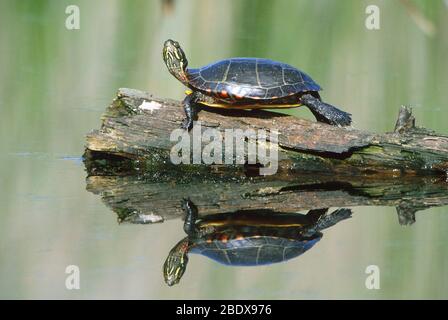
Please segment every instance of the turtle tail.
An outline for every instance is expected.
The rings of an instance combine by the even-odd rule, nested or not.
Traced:
[[[351,114],[343,111],[329,104],[322,102],[321,100],[310,94],[306,94],[301,97],[301,103],[307,106],[319,122],[323,122],[331,125],[344,126],[348,126],[352,123]]]

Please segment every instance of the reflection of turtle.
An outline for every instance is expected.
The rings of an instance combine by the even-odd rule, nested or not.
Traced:
[[[188,236],[179,242],[170,252],[165,262],[163,270],[165,281],[170,286],[178,283],[186,269],[188,261],[188,253],[199,253],[223,264],[235,266],[254,266],[282,262],[298,256],[305,252],[321,239],[322,235],[321,230],[332,226],[338,222],[351,216],[351,209],[339,209],[328,215],[326,214],[328,209],[310,210],[307,215],[279,213],[269,210],[248,210],[209,216],[199,219],[196,206],[189,200],[183,200],[182,206],[186,214],[184,229]]]
[[[187,69],[188,62],[185,53],[176,41],[168,40],[164,43],[163,58],[168,68],[169,72],[185,85],[191,89],[183,102],[186,118],[182,126],[186,129],[190,129],[193,124],[193,119],[197,112],[197,104],[221,108],[253,109],[260,108],[290,108],[305,105],[309,108],[318,121],[334,125],[346,126],[351,124],[351,115],[321,101],[318,91],[322,89],[307,74],[289,65],[267,59],[251,58],[234,58],[219,61],[198,69]]]

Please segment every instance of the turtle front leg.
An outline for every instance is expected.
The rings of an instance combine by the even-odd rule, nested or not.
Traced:
[[[340,110],[337,108],[329,104],[323,102],[319,99],[310,94],[304,94],[300,99],[302,104],[306,105],[314,115],[318,121],[326,123],[331,125],[344,126],[349,126],[352,122],[351,118],[351,114]]]
[[[182,128],[187,130],[189,131],[193,126],[193,122],[197,117],[198,110],[197,109],[197,103],[198,97],[196,92],[190,93],[192,94],[187,95],[183,101],[183,106],[185,113],[186,117],[183,121],[181,125]]]
[[[198,210],[195,204],[188,198],[184,198],[181,203],[181,207],[185,213],[184,231],[190,236],[194,236],[197,234],[196,221],[198,218]]]

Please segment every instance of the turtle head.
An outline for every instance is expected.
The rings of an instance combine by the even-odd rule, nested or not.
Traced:
[[[168,286],[172,286],[178,283],[182,277],[186,269],[188,261],[187,250],[188,252],[188,237],[177,244],[170,252],[164,264],[163,269],[164,280]]]
[[[170,73],[176,77],[179,80],[184,83],[188,81],[186,74],[186,70],[188,63],[188,61],[184,52],[180,46],[179,43],[173,40],[169,39],[170,40],[165,41],[163,49],[163,58],[166,65]]]

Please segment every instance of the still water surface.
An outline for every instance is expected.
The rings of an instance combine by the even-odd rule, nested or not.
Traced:
[[[413,1],[415,8],[410,8],[399,1],[275,1],[174,1],[174,7],[163,10],[160,1],[62,1],[50,0],[28,1],[0,0],[0,140],[2,151],[0,155],[1,216],[0,237],[0,298],[123,298],[170,299],[211,298],[296,299],[319,298],[448,298],[448,216],[446,207],[434,208],[417,213],[417,222],[410,226],[399,225],[394,207],[354,207],[352,217],[324,231],[323,239],[301,256],[284,263],[254,267],[228,267],[199,255],[191,255],[186,273],[178,285],[169,288],[163,280],[162,266],[171,248],[184,236],[180,218],[153,225],[118,224],[116,215],[102,203],[100,197],[86,191],[86,174],[81,159],[85,134],[98,126],[101,114],[119,87],[131,87],[149,91],[159,96],[181,99],[183,87],[168,74],[161,58],[161,47],[165,39],[174,38],[183,44],[192,66],[199,66],[218,59],[234,56],[258,56],[283,61],[301,68],[312,76],[324,89],[323,98],[353,114],[356,127],[374,131],[392,130],[398,107],[402,104],[411,104],[419,124],[447,135],[448,39],[448,8],[445,1]],[[68,31],[65,27],[65,7],[70,4],[79,4],[82,19],[80,31]],[[366,4],[377,4],[381,10],[381,30],[369,31],[364,26]],[[81,267],[81,290],[65,289],[65,267],[72,264]],[[376,264],[381,269],[381,289],[367,290],[365,268]],[[297,117],[313,118],[307,110],[291,110]],[[433,34],[418,22],[423,17],[435,28]],[[416,8],[420,18],[414,17]]]

